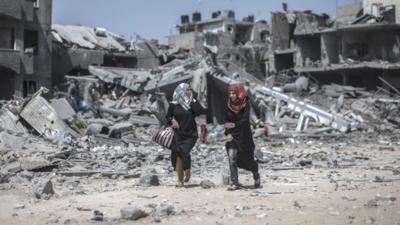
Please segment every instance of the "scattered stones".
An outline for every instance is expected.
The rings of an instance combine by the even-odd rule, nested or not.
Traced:
[[[47,199],[51,197],[51,196],[55,194],[53,187],[53,183],[49,180],[47,180],[47,181],[40,184],[36,187],[35,196],[36,198],[41,199]]]
[[[174,206],[170,205],[162,205],[160,206],[155,209],[154,216],[160,218],[165,217],[171,215],[173,215],[175,213],[174,208]]]
[[[299,203],[298,201],[294,201],[293,204],[294,207],[298,209],[301,209],[302,207]]]
[[[139,184],[143,186],[159,186],[160,184],[158,176],[154,174],[145,174],[143,175],[142,175],[139,181]]]
[[[94,211],[94,216],[91,220],[99,221],[103,221],[104,217],[103,213],[97,210]]]
[[[121,214],[121,218],[123,219],[130,220],[137,220],[141,218],[149,216],[148,215],[148,213],[143,210],[139,208],[133,207],[125,207],[120,210]]]
[[[200,186],[204,189],[214,188],[216,186],[212,181],[208,180],[204,180],[200,182]]]

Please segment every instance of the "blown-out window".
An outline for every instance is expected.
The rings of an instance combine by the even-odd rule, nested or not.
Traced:
[[[23,96],[25,97],[33,95],[37,90],[37,81],[33,80],[24,80],[23,83]]]
[[[10,28],[1,28],[0,26],[0,48],[7,49],[14,49],[14,29]]]
[[[28,54],[38,55],[38,43],[39,42],[38,37],[38,31],[36,30],[25,30],[24,33],[24,52]]]

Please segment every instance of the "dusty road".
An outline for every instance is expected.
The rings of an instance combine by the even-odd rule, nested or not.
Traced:
[[[226,186],[222,185],[221,170],[213,164],[195,169],[191,182],[184,188],[174,188],[175,179],[173,172],[161,171],[159,175],[161,186],[140,187],[137,178],[120,178],[112,179],[95,176],[89,177],[65,177],[52,173],[48,174],[54,185],[55,194],[47,200],[35,198],[29,184],[23,182],[19,185],[14,183],[2,184],[0,194],[0,224],[152,224],[156,223],[169,224],[260,224],[264,225],[285,224],[370,224],[395,225],[400,224],[400,173],[399,169],[400,149],[397,145],[388,148],[386,143],[377,143],[372,143],[330,144],[315,144],[311,147],[305,144],[287,144],[276,147],[267,146],[271,152],[281,155],[309,154],[313,156],[312,165],[299,168],[279,167],[265,163],[261,164],[262,180],[262,189],[252,189],[253,180],[249,172],[240,171],[239,178],[245,188],[232,192],[226,191]],[[336,167],[323,166],[317,162],[316,153],[332,151],[342,159]],[[139,207],[150,214],[135,221],[122,219],[120,210],[125,207]],[[216,184],[215,188],[205,189],[198,184],[206,178]],[[95,209],[103,214],[103,221],[92,220]],[[168,213],[151,213],[164,207],[169,207]],[[169,166],[166,158],[160,165]]]

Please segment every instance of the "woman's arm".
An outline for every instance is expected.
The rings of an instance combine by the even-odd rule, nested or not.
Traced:
[[[207,109],[203,108],[201,104],[196,100],[191,103],[191,109],[194,115],[197,116],[202,115],[200,114],[205,114],[207,113]]]
[[[172,120],[174,115],[173,114],[174,108],[174,104],[169,104],[169,105],[166,116],[167,125],[169,126],[172,125]]]

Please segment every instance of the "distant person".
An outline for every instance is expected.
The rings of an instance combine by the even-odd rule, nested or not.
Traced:
[[[226,128],[225,135],[226,133],[226,148],[228,155],[229,161],[231,185],[227,190],[236,190],[240,188],[238,176],[238,167],[252,172],[254,180],[255,189],[260,187],[260,175],[258,169],[258,164],[254,158],[254,152],[255,146],[252,135],[249,118],[250,112],[250,105],[246,90],[241,83],[234,83],[229,86],[229,93],[227,105],[227,114],[226,114],[224,127]]]
[[[198,138],[197,125],[195,121],[195,117],[201,114],[205,114],[205,110],[193,96],[193,92],[189,84],[185,83],[181,83],[176,88],[173,94],[173,100],[170,104],[166,116],[167,124],[172,126],[175,130],[175,134],[172,145],[171,160],[172,165],[177,172],[178,180],[176,186],[179,187],[183,187],[185,182],[189,182],[191,175],[191,160],[190,151],[194,146]]]
[[[79,106],[81,98],[79,89],[78,84],[79,83],[75,80],[70,80],[72,81],[69,81],[68,93],[68,97],[70,102],[72,106],[76,113],[77,112],[78,112],[80,107]]]
[[[88,84],[85,88],[84,99],[85,101],[88,105],[90,109],[93,113],[95,118],[102,118],[101,112],[100,111],[101,101],[100,86],[100,82],[98,81]]]

